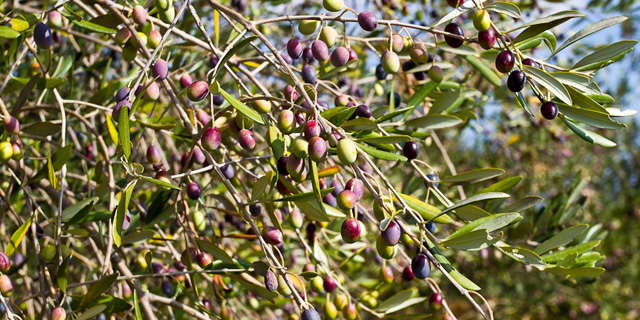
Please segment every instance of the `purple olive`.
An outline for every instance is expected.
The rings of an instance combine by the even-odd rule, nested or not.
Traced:
[[[4,252],[0,252],[0,272],[5,273],[10,269],[11,263],[11,262],[9,258]]]
[[[202,151],[199,147],[195,147],[193,150],[193,153],[191,157],[192,161],[198,164],[202,164],[205,162],[206,158],[206,157]]]
[[[312,65],[306,64],[302,69],[301,76],[302,74],[302,79],[307,83],[311,84],[315,84],[317,80],[317,75],[316,70]]]
[[[328,60],[330,57],[329,50],[327,44],[321,40],[317,40],[312,43],[311,49],[313,57],[317,60],[322,62]]]
[[[37,46],[42,49],[47,49],[51,47],[53,40],[51,29],[48,25],[38,22],[34,28],[33,35],[34,40]]]
[[[219,106],[223,104],[225,100],[223,95],[219,94],[216,94],[212,96],[212,100],[214,105]]]
[[[360,222],[356,219],[348,219],[343,222],[340,230],[343,240],[347,243],[354,243],[359,239],[361,231],[360,228]]]
[[[201,101],[206,98],[209,93],[208,87],[209,87],[208,83],[204,81],[196,81],[189,85],[188,89],[187,90],[187,95],[188,99],[194,102]]]
[[[277,246],[283,242],[283,236],[282,232],[278,229],[272,226],[265,226],[262,231],[262,236],[267,243]]]
[[[152,164],[161,162],[162,160],[162,153],[160,149],[160,148],[155,145],[150,145],[147,150],[146,155],[147,161]]]
[[[186,188],[187,195],[190,199],[195,200],[199,199],[201,194],[201,190],[199,185],[197,182],[193,181],[189,183],[188,184]]]
[[[188,74],[183,74],[179,80],[181,88],[184,89],[190,86],[193,82],[193,81],[190,75]]]
[[[130,101],[128,100],[123,100],[117,103],[117,104],[112,111],[112,116],[115,121],[118,121],[120,111],[123,106],[127,106],[128,108],[128,112],[130,113],[132,105]]]
[[[208,151],[212,151],[218,148],[221,142],[221,136],[219,130],[215,128],[210,128],[206,129],[201,138],[201,143],[204,149]]]
[[[315,56],[314,58],[313,52],[311,48],[306,48],[303,50],[302,57],[303,61],[309,64],[313,63],[315,60]]]
[[[159,80],[163,80],[167,78],[168,72],[168,65],[166,61],[162,59],[157,59],[152,67],[152,72],[153,76],[158,78]]]
[[[396,222],[392,220],[387,227],[381,234],[383,242],[389,246],[391,246],[395,245],[399,242],[402,235],[402,232],[400,227]]]
[[[311,160],[317,162],[321,162],[325,160],[327,156],[328,149],[326,141],[320,137],[314,137],[309,141],[308,146],[308,153]]]
[[[372,31],[376,29],[378,24],[378,20],[376,16],[371,12],[367,11],[363,11],[358,14],[358,22],[360,26],[363,30],[371,32]]]
[[[340,67],[345,65],[349,60],[349,56],[350,56],[349,52],[346,48],[342,47],[338,47],[332,52],[331,57],[331,62],[334,67]]]
[[[128,87],[124,87],[120,89],[119,89],[115,96],[115,99],[116,103],[121,101],[127,99],[128,96],[130,92],[130,90]]]
[[[303,47],[299,40],[297,39],[290,39],[287,44],[287,52],[292,59],[297,59],[301,57],[303,52]]]
[[[288,156],[284,155],[278,159],[277,166],[278,173],[281,175],[287,176],[289,173],[287,169],[287,162]]]
[[[13,134],[14,135],[19,133],[20,129],[20,124],[18,120],[15,117],[11,116],[6,116],[3,123],[4,124],[4,128],[9,134]]]
[[[353,178],[349,180],[348,180],[344,188],[348,190],[351,190],[356,196],[356,200],[358,201],[363,197],[364,193],[364,186],[361,180],[357,178]]]
[[[241,129],[238,135],[238,139],[240,144],[244,149],[249,150],[253,150],[256,146],[256,141],[253,135],[253,132],[247,129]]]
[[[218,65],[219,61],[219,57],[215,54],[213,54],[209,56],[209,65],[211,68],[215,68]]]

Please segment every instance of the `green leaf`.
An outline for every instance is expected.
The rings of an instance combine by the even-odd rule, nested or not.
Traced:
[[[605,147],[615,147],[616,143],[607,139],[596,133],[583,128],[577,125],[563,117],[562,119],[567,126],[574,132],[579,135],[582,139],[593,144],[596,144]]]
[[[592,249],[600,244],[600,240],[593,241],[566,248],[566,249],[562,250],[549,254],[543,256],[542,260],[547,263],[554,263],[564,259],[568,256],[573,254],[580,255]]]
[[[112,273],[114,274],[107,275],[102,277],[89,288],[80,303],[80,306],[85,306],[110,288],[117,279],[118,277],[118,273]]]
[[[42,78],[42,77],[37,81],[36,88],[41,90],[44,89],[51,89],[56,87],[60,85],[64,82],[64,80],[57,78]],[[26,85],[28,84],[31,79],[32,78],[26,78],[14,77],[16,78],[11,78],[21,84]]]
[[[458,208],[463,207],[480,202],[496,199],[503,199],[508,198],[511,196],[505,193],[499,192],[489,192],[485,193],[481,193],[465,199],[456,204],[445,209],[440,214],[452,211]]]
[[[475,220],[467,224],[446,238],[446,240],[452,239],[463,235],[470,232],[481,229],[487,232],[493,232],[506,226],[522,218],[519,213],[505,213],[493,215]]]
[[[243,114],[254,121],[260,124],[265,124],[265,123],[262,117],[258,112],[251,108],[247,106],[243,103],[227,92],[221,89],[220,88],[219,92],[230,104],[230,105]]]
[[[552,93],[565,103],[569,105],[573,105],[571,98],[566,88],[556,79],[551,75],[539,69],[532,67],[528,66],[524,66],[524,70],[526,74],[541,85],[548,89]]]
[[[119,131],[119,135],[122,147],[123,152],[127,160],[130,159],[131,153],[130,131],[129,128],[129,112],[128,108],[122,108],[119,113],[118,127]]]
[[[544,200],[544,198],[537,196],[528,196],[523,198],[522,198],[511,204],[506,206],[499,211],[501,212],[521,212],[535,206]]]
[[[121,244],[121,240],[122,228],[125,217],[133,190],[138,180],[133,180],[127,187],[122,194],[117,208],[115,217],[113,218],[112,235],[114,239],[114,243],[118,248]]]
[[[274,299],[278,296],[278,292],[272,292],[265,288],[264,286],[255,284],[255,283],[247,281],[243,278],[236,274],[230,276],[231,278],[240,283],[241,287],[245,289],[249,292],[251,292],[263,299],[268,300]]]
[[[453,270],[449,272],[449,274],[454,280],[464,288],[468,290],[474,291],[478,291],[482,289],[481,288],[476,284],[467,278],[463,275],[457,270]]]
[[[52,187],[57,190],[60,190],[60,183],[57,178],[55,174],[55,169],[53,168],[53,164],[51,158],[49,155],[47,163],[48,171],[48,180],[49,180]]]
[[[517,5],[509,2],[504,2],[496,1],[485,7],[486,10],[491,11],[498,13],[504,14],[515,19],[521,19],[521,12]]]
[[[438,84],[433,81],[430,81],[420,86],[420,88],[416,90],[411,98],[407,103],[407,108],[411,108],[423,102],[426,97],[437,88]],[[403,112],[398,113],[399,114]],[[400,111],[402,110],[397,110]]]
[[[617,121],[611,119],[608,114],[586,109],[573,107],[562,104],[558,104],[559,111],[571,119],[600,128],[609,129],[613,129],[626,128],[626,125]]]
[[[459,89],[453,91],[449,91],[437,97],[433,103],[429,111],[429,115],[434,115],[453,110],[457,108],[462,105],[466,98]]]
[[[412,137],[407,135],[392,135],[388,136],[369,136],[357,138],[356,141],[360,142],[373,143],[392,144],[396,143],[400,143],[404,141],[407,141],[412,139]]]
[[[414,107],[408,107],[400,109],[389,113],[376,118],[376,123],[381,123],[385,121],[390,120],[400,115],[405,114],[405,116],[409,114],[410,112],[414,110]],[[387,107],[381,107],[375,111],[381,110],[384,108],[384,110],[388,110],[388,108]]]
[[[14,30],[10,27],[6,26],[0,26],[0,37],[4,38],[13,39],[18,38],[20,35],[20,33]]]
[[[263,195],[267,189],[267,187],[270,183],[273,176],[273,172],[271,171],[267,173],[257,180],[252,189],[251,196],[251,202],[255,201]]]
[[[293,195],[287,196],[279,199],[273,200],[281,202],[283,201],[304,202],[309,202],[315,200],[315,197],[314,192],[307,192],[305,193],[300,193]],[[322,197],[332,192],[334,188],[333,187],[321,190],[321,193]]]
[[[372,120],[368,118],[364,118],[360,117],[361,118],[357,118],[344,122],[340,127],[346,130],[373,130],[377,129],[377,123]]]
[[[124,236],[121,240],[122,244],[131,244],[139,242],[145,241],[152,238],[155,234],[155,232],[151,230],[141,230],[133,232],[132,232]]]
[[[486,211],[478,207],[471,205],[466,205],[468,206],[461,207],[456,209],[456,215],[460,218],[466,220],[472,221],[481,218],[486,217],[491,215]]]
[[[68,163],[71,157],[72,153],[72,145],[68,144],[63,147],[56,150],[51,156],[53,167],[56,171],[61,169],[64,164]],[[34,183],[48,176],[48,165],[46,165],[37,172],[37,174],[32,177],[28,182],[29,184]]]
[[[567,244],[580,235],[588,228],[588,224],[582,224],[580,225],[576,225],[566,229],[556,234],[542,243],[534,249],[534,252],[540,255],[559,247]]]
[[[558,12],[543,18],[539,18],[535,20],[517,27],[517,28],[513,29],[504,33],[510,33],[516,30],[528,27],[535,25],[539,25],[544,24],[555,21],[573,18],[580,17],[584,17],[585,15],[575,10],[569,10],[565,11]]]
[[[513,257],[523,262],[532,266],[541,267],[545,267],[546,265],[542,260],[540,256],[534,252],[530,250],[523,248],[514,247],[508,246],[500,246],[499,248],[509,254]]]
[[[325,207],[323,205],[322,196],[323,198],[322,191],[320,188],[319,181],[318,171],[316,162],[310,159],[309,158],[310,169],[309,169],[311,177],[312,183],[313,191],[315,198],[316,203],[317,203],[322,211],[325,211]]]
[[[409,120],[404,123],[410,127],[419,128],[425,130],[432,130],[448,128],[462,124],[463,122],[462,120],[456,117],[448,115],[433,114],[429,114],[429,115]]]
[[[478,54],[476,50],[472,47],[468,45],[463,45],[459,47],[455,48],[452,47],[447,44],[445,40],[441,40],[443,41],[438,42],[438,48],[444,51],[450,52],[461,56],[473,55],[477,55]]]
[[[137,294],[137,290],[132,290],[133,292],[134,305],[135,317],[136,320],[142,320],[142,318],[139,303]]]
[[[609,17],[589,25],[583,28],[568,39],[557,49],[553,52],[552,56],[556,54],[572,44],[580,40],[581,39],[599,31],[623,22],[627,20],[627,17],[621,16],[617,16],[615,17]]]
[[[106,34],[115,34],[117,31],[114,29],[105,27],[89,21],[85,20],[77,21],[79,20],[72,20],[71,22],[81,27],[97,33]]]
[[[431,27],[435,27],[444,23],[446,23],[476,7],[476,3],[483,3],[487,0],[480,0],[476,1],[466,1],[461,5],[454,9],[446,15],[444,16],[439,20],[431,25]]]
[[[33,90],[43,73],[38,73],[31,78],[21,91],[12,109],[11,114],[15,116],[17,115]]]
[[[141,125],[142,127],[149,128],[153,130],[169,130],[173,129],[176,125],[175,123],[146,123],[141,121],[137,121],[137,123]]]
[[[162,180],[160,180],[153,178],[145,176],[138,176],[142,179],[162,187],[165,188],[169,189],[180,190],[180,187]]]
[[[28,232],[30,227],[33,220],[33,216],[32,216],[22,224],[12,235],[9,242],[6,246],[5,250],[5,254],[10,257],[12,256],[18,246],[19,246],[27,232]]]
[[[236,43],[233,48],[230,49],[220,60],[217,66],[217,68],[216,73],[211,77],[215,81],[217,77],[217,76],[226,64],[231,57],[232,57],[252,41],[256,39],[258,37],[256,36],[250,36]]]
[[[77,316],[76,320],[87,320],[91,319],[95,317],[104,311],[104,310],[108,307],[102,304],[100,304],[92,307],[87,310],[82,314],[78,317]]]
[[[443,245],[455,249],[460,250],[471,251],[475,251],[483,249],[491,246],[499,241],[502,237],[502,232],[496,237],[490,237],[486,229],[477,229],[479,230],[470,231],[455,237],[449,237],[445,240],[440,243]]]
[[[566,86],[571,96],[575,106],[580,106],[580,107],[596,111],[596,112],[603,113],[609,116],[607,109],[602,106],[594,100],[573,88],[574,87]]]
[[[464,57],[471,65],[481,73],[483,77],[489,81],[492,84],[496,86],[501,86],[501,80],[491,68],[487,64],[473,56],[468,55]]]
[[[569,90],[572,86],[576,90],[584,92],[586,94],[602,94],[600,87],[594,82],[592,78],[583,75],[570,72],[554,72],[550,74],[555,77],[559,81],[564,84]]]
[[[382,302],[380,304],[376,309],[377,312],[385,312],[391,309],[396,308],[417,295],[418,291],[414,288],[411,288],[398,292],[389,298]]]
[[[534,117],[534,115],[533,113],[528,106],[526,102],[522,93],[523,92],[516,92],[515,95],[517,99],[515,100],[517,101],[519,106],[523,108],[530,116]]]
[[[56,273],[56,282],[58,286],[63,293],[67,293],[68,273],[69,262],[72,256],[71,254],[64,259],[62,263],[58,268],[57,272]]]
[[[441,210],[414,197],[404,194],[400,194],[400,196],[405,203],[412,209],[416,211],[426,220],[432,220],[438,223],[449,224],[454,221],[446,214],[440,215]],[[394,195],[394,200],[398,202],[398,200]]]
[[[551,51],[555,50],[557,40],[555,36],[546,30],[551,29],[565,22],[569,19],[562,19],[542,24],[534,25],[529,27],[520,33],[513,41],[515,43],[521,43],[527,40],[532,39],[540,35],[546,35],[540,39],[545,41]]]
[[[59,60],[59,62],[58,66],[52,76],[54,78],[61,78],[70,70],[73,65],[74,59],[75,58],[73,55],[69,55],[64,57],[64,58]]]
[[[570,268],[561,267],[547,268],[543,270],[549,272],[559,275],[569,276],[576,278],[581,277],[585,277],[590,278],[597,277],[602,274],[605,270],[604,268],[596,267],[588,267],[584,266],[586,267]]]
[[[93,197],[89,198],[86,198],[70,206],[63,210],[62,215],[62,222],[71,220],[80,216],[86,215],[90,210],[93,206],[99,199],[98,197]]]
[[[329,261],[327,255],[323,249],[320,243],[320,241],[314,241],[313,250],[313,254],[317,259],[319,264],[320,263],[324,264],[325,266],[329,266]]]
[[[36,122],[30,125],[24,127],[20,130],[25,133],[42,137],[47,137],[59,133],[61,130],[61,126],[48,121],[42,122]]]
[[[394,161],[406,161],[408,160],[405,156],[395,153],[378,150],[378,149],[371,147],[365,145],[357,142],[354,143],[365,152],[375,158],[383,160]]]
[[[305,271],[300,274],[300,276],[301,276],[307,280],[311,280],[320,275],[316,272],[310,271]]]
[[[223,249],[216,245],[210,242],[203,240],[199,239],[195,239],[195,240],[200,247],[205,251],[217,259],[221,260],[226,263],[234,263],[234,261]]]
[[[440,182],[444,184],[451,184],[458,185],[456,184],[474,183],[478,182],[483,181],[497,177],[505,173],[505,171],[501,169],[495,168],[488,168],[484,169],[477,169],[441,179]]]
[[[329,211],[326,205],[324,209],[328,211],[325,213],[313,202],[298,202],[296,204],[301,211],[311,219],[316,220],[322,222],[330,222],[331,220],[328,215]]]
[[[322,112],[321,115],[323,118],[337,126],[341,125],[351,117],[355,111],[357,107],[335,107]]]
[[[580,71],[597,69],[609,64],[614,61],[619,60],[619,56],[627,53],[639,42],[635,40],[624,40],[609,45],[597,50],[594,52],[588,55],[574,65],[572,69]]]
[[[492,185],[477,192],[478,194],[482,193],[493,192],[505,192],[510,190],[522,180],[522,177],[518,176],[514,177],[510,177],[500,181]]]

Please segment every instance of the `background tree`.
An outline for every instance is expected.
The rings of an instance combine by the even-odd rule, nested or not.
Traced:
[[[592,223],[598,212],[617,213],[587,200],[608,184],[621,184],[624,176],[594,179],[595,168],[632,167],[633,153],[605,159],[596,156],[622,140],[632,153],[629,135],[610,140],[611,130],[627,127],[618,120],[635,112],[617,108],[613,96],[597,86],[596,72],[628,54],[637,41],[590,44],[569,60],[562,57],[569,47],[582,46],[584,37],[625,22],[626,17],[610,17],[588,24],[562,40],[551,31],[586,15],[572,9],[548,14],[536,4],[481,1],[451,1],[429,4],[385,2],[347,9],[342,1],[303,2],[285,7],[277,2],[179,2],[119,3],[103,0],[93,2],[4,4],[1,50],[6,55],[0,102],[4,124],[0,155],[3,161],[2,220],[6,256],[0,256],[2,305],[9,318],[64,317],[209,318],[286,317],[307,319],[334,318],[411,317],[490,318],[525,314],[541,318],[558,315],[596,314],[594,305],[578,300],[580,288],[604,272],[600,243],[615,224]],[[527,295],[534,287],[536,294],[552,293],[536,309],[513,295]],[[620,210],[631,210],[636,195],[620,187]],[[478,125],[494,121],[496,130],[477,130]],[[517,277],[523,266],[537,276]],[[571,293],[558,304],[551,300],[566,291]],[[605,310],[613,315],[634,307]],[[504,102],[500,113],[491,109]]]

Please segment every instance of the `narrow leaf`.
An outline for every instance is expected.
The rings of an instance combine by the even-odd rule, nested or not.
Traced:
[[[615,142],[611,141],[596,133],[583,128],[564,118],[564,117],[562,118],[565,123],[572,131],[578,135],[584,140],[593,144],[596,144],[605,147],[614,147],[617,145]]]
[[[217,66],[217,68],[216,73],[211,78],[215,80],[221,69],[225,66],[229,59],[235,55],[238,52],[252,41],[256,39],[258,37],[256,36],[250,36],[236,43],[234,47],[229,50],[220,60]]]
[[[439,181],[444,184],[456,184],[473,183],[482,181],[494,178],[499,176],[505,173],[505,171],[501,169],[495,168],[488,168],[484,169],[478,169],[462,173],[442,179]]]
[[[243,114],[254,121],[261,124],[265,124],[264,120],[258,112],[251,108],[247,106],[232,95],[225,91],[220,88],[219,92],[230,104],[230,105]]]
[[[470,64],[480,72],[485,79],[486,79],[492,84],[496,86],[501,86],[501,80],[491,68],[485,63],[473,56],[468,55],[464,57]]]
[[[627,20],[627,17],[621,16],[617,16],[615,17],[609,17],[589,25],[583,28],[568,39],[558,48],[553,52],[552,56],[556,54],[572,44],[580,40],[581,39],[599,31],[623,22]]]
[[[24,237],[29,230],[30,227],[33,220],[33,216],[32,216],[22,224],[12,235],[9,242],[5,249],[5,254],[10,257],[15,251],[22,241]]]
[[[123,152],[127,160],[129,160],[131,155],[131,147],[129,125],[129,109],[124,107],[120,110],[119,115],[118,125],[119,131],[119,135],[121,142]]]
[[[203,240],[199,239],[195,239],[195,240],[200,247],[205,251],[217,259],[224,261],[222,262],[230,263],[234,263],[234,260],[227,254],[225,250],[224,250],[218,246],[208,241]]]
[[[565,103],[569,105],[573,105],[571,98],[566,88],[556,79],[551,75],[539,69],[532,67],[528,66],[524,66],[524,70],[526,74],[541,85],[548,89],[552,93]]]
[[[569,228],[565,229],[542,243],[534,249],[534,252],[540,255],[559,247],[567,244],[580,235],[588,228],[588,224],[582,224],[580,225],[576,225]]]

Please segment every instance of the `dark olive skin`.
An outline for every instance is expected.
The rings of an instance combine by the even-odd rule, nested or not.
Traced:
[[[346,243],[354,243],[359,239],[361,230],[360,229],[360,222],[356,219],[348,219],[343,222],[341,229],[341,235],[343,239]]]
[[[526,76],[526,75],[523,71],[517,70],[512,72],[511,73],[508,78],[507,85],[509,90],[513,92],[519,92],[523,90],[525,86],[527,77]]]
[[[495,62],[496,66],[496,69],[502,73],[507,73],[512,70],[515,64],[515,57],[513,53],[511,51],[507,50],[502,50],[498,55]]]
[[[419,146],[416,142],[412,141],[406,141],[403,147],[403,154],[410,160],[416,159],[418,157],[419,153]]]
[[[445,27],[445,31],[459,36],[464,36],[464,34],[463,30],[458,24],[454,23],[450,23]],[[463,39],[456,38],[449,36],[445,36],[445,40],[448,45],[454,48],[456,48],[460,47],[464,43]]]
[[[544,118],[550,120],[552,120],[556,118],[558,114],[558,109],[557,105],[553,102],[548,101],[548,102],[543,103],[541,107],[541,113]]]

